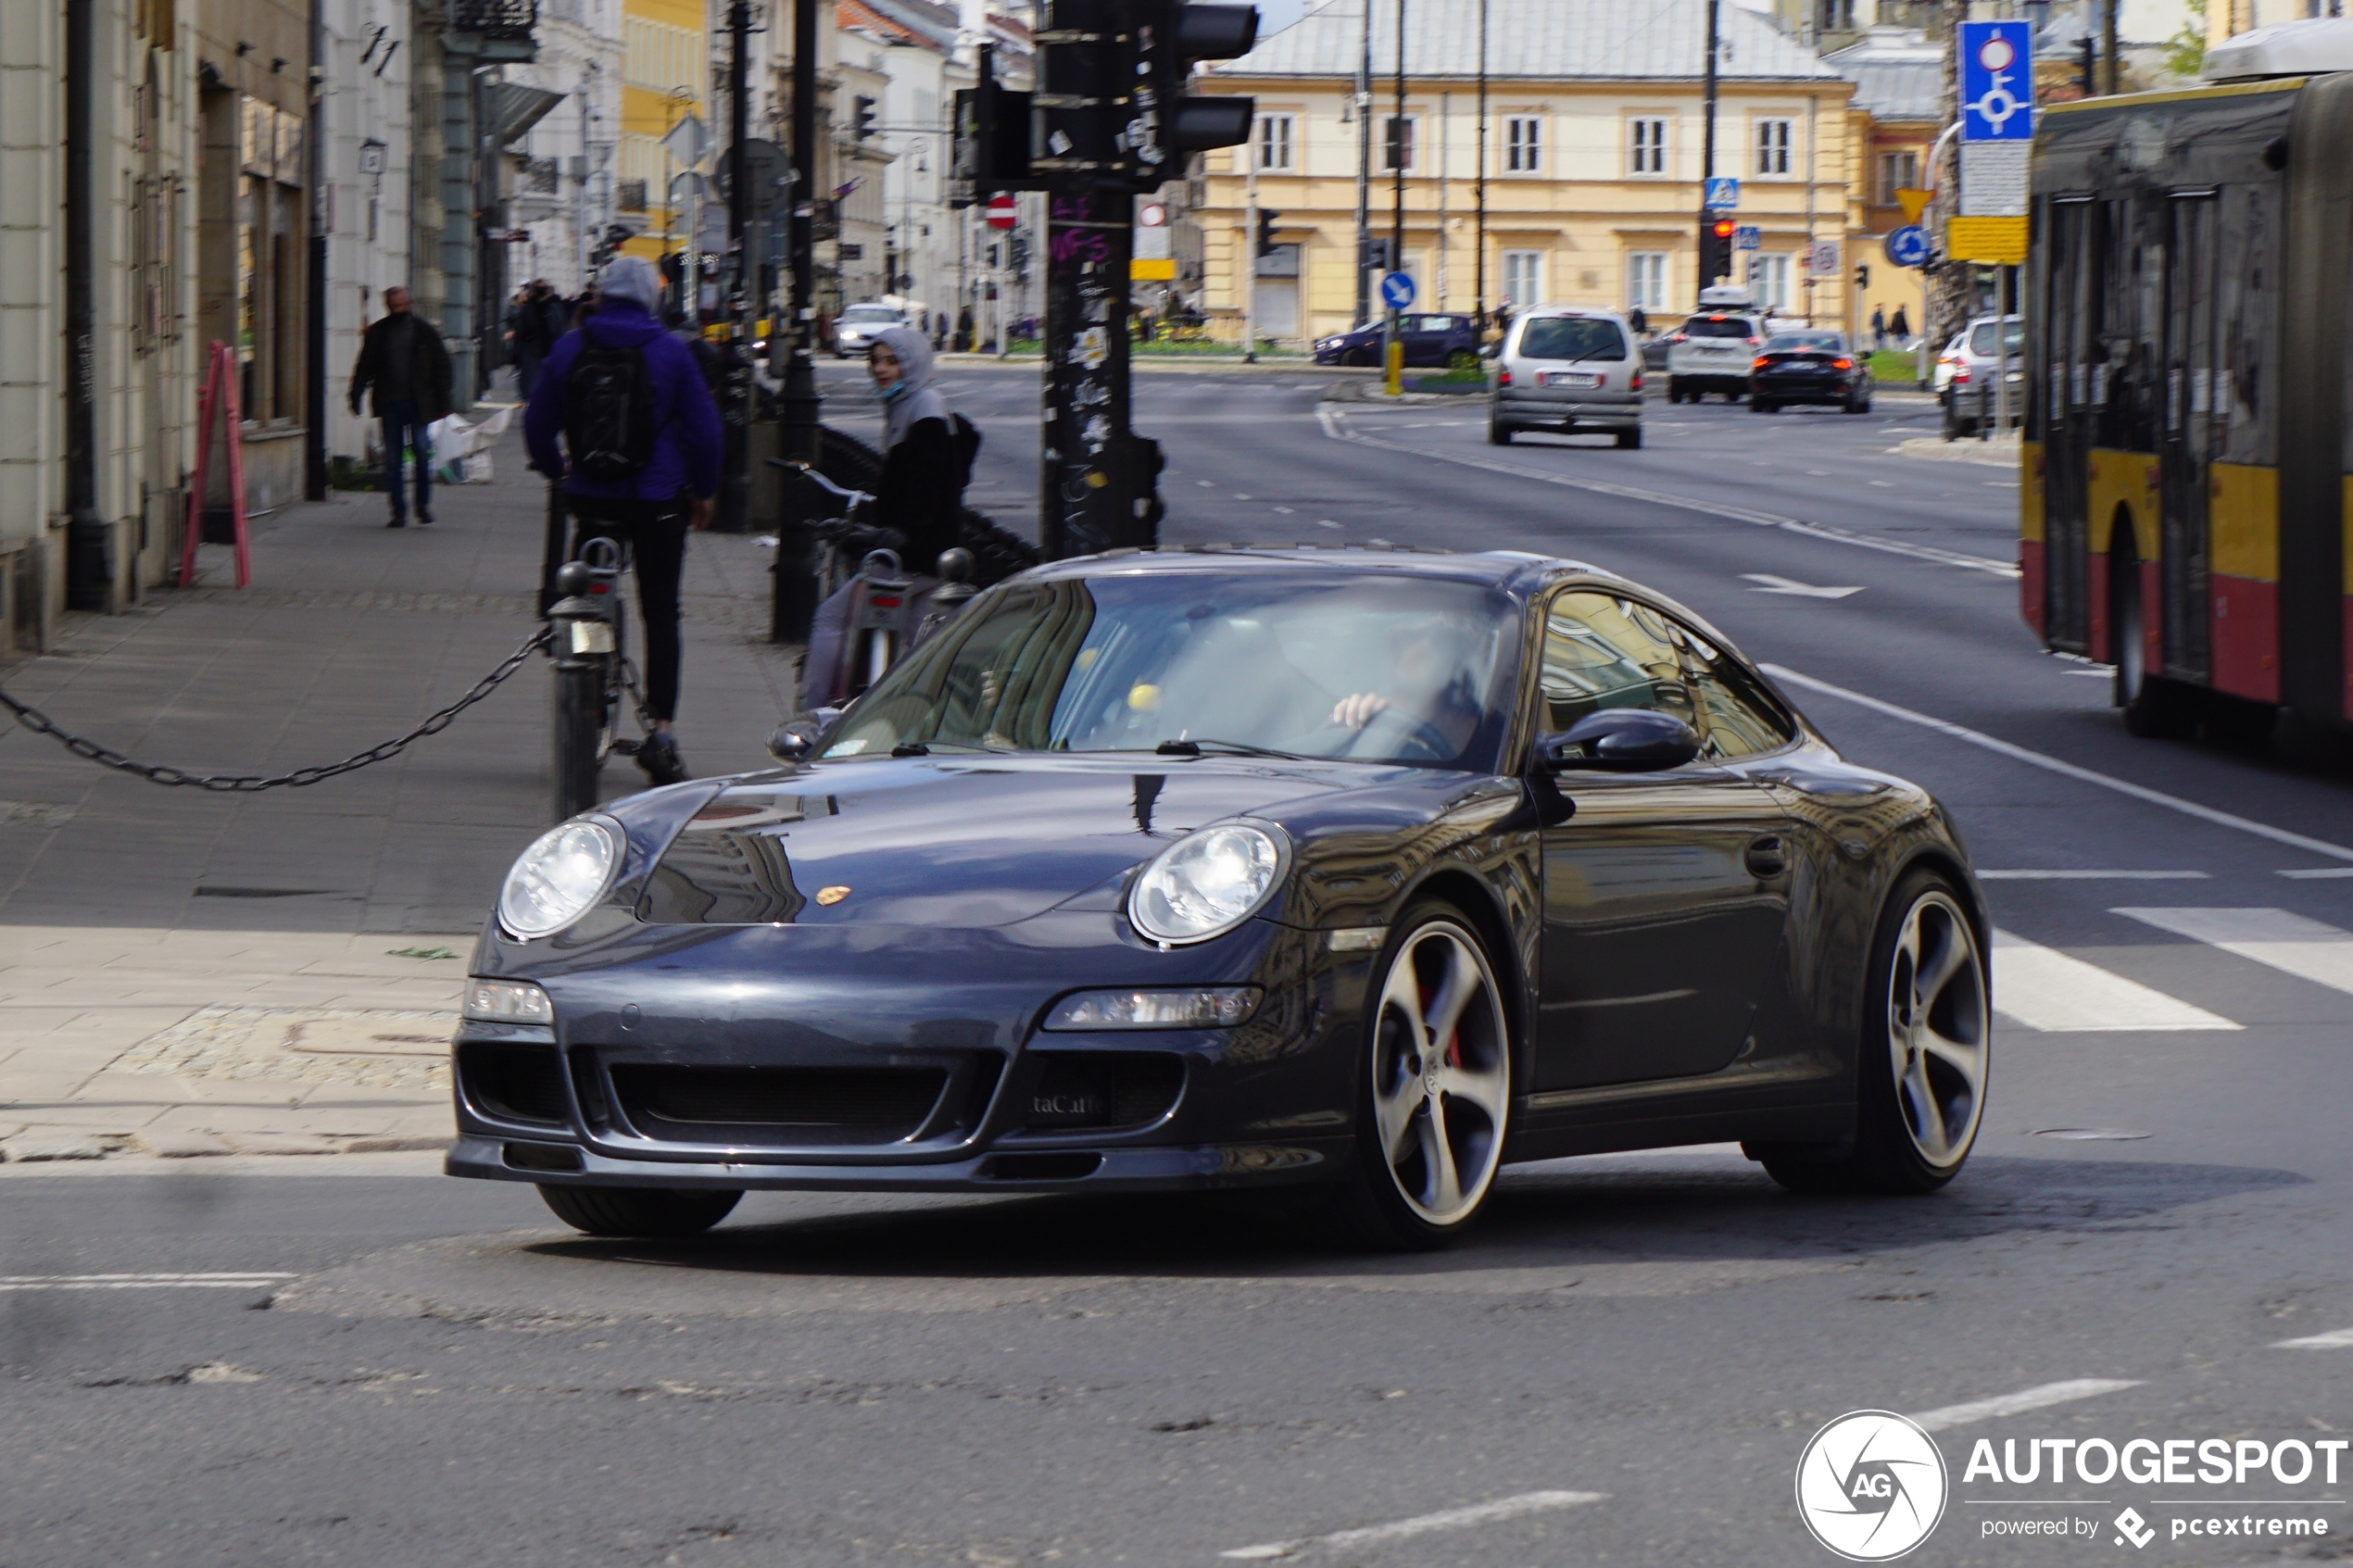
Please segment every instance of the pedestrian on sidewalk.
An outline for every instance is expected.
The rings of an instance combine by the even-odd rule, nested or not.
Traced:
[[[1886,349],[1888,337],[1888,323],[1883,306],[1875,306],[1869,322],[1874,339],[1875,349]]]
[[[1907,346],[1912,334],[1906,307],[1899,303],[1894,314],[1889,323],[1889,332],[1895,340],[1899,347]]]
[[[533,282],[512,313],[510,337],[513,345],[520,395],[526,402],[534,392],[543,364],[566,329],[569,313],[548,282],[542,279]]]
[[[382,421],[384,486],[390,495],[389,527],[406,527],[409,508],[401,474],[404,452],[413,457],[415,508],[420,524],[432,524],[430,426],[451,412],[451,360],[436,329],[413,311],[409,291],[394,285],[384,292],[386,315],[366,329],[348,390],[349,410],[358,417],[363,394],[370,395],[371,412]]]
[[[647,642],[646,696],[655,731],[638,749],[637,763],[658,785],[688,778],[673,732],[681,678],[680,587],[687,530],[708,528],[721,475],[722,433],[718,411],[690,349],[653,314],[661,293],[661,274],[643,257],[624,255],[606,267],[598,284],[594,314],[557,342],[526,411],[523,430],[535,470],[558,478],[576,524],[573,553],[589,538],[609,537],[631,546]],[[633,421],[649,412],[650,436]]]

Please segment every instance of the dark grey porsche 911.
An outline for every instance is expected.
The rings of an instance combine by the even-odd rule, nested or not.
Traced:
[[[639,794],[553,829],[521,857],[475,951],[457,1058],[456,1175],[535,1182],[559,1215],[592,1234],[687,1234],[717,1223],[748,1188],[953,1191],[1321,1187],[1366,1240],[1414,1247],[1456,1236],[1478,1215],[1504,1162],[1732,1138],[1793,1188],[1929,1192],[1961,1169],[1982,1113],[1990,1023],[1985,914],[1964,850],[1943,808],[1913,784],[1845,762],[1721,635],[1676,604],[1591,566],[1532,556],[1233,547],[1112,555],[1042,567],[991,589],[838,717],[779,734],[780,769]]]

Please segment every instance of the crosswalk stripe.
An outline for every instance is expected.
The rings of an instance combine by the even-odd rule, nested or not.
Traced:
[[[2279,909],[2123,908],[2112,912],[2191,938],[2337,991],[2353,994],[2353,933]]]
[[[2353,1348],[2353,1328],[2327,1332],[2321,1334],[2274,1342],[2272,1348]]]
[[[2065,953],[1997,929],[1994,934],[1994,1002],[1997,1012],[2036,1030],[2054,1033],[2149,1031],[2238,1031],[2240,1024]]]

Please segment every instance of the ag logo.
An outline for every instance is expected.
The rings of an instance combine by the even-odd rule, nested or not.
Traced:
[[[1840,1416],[1813,1436],[1801,1459],[1796,1474],[1796,1495],[1802,1519],[1817,1539],[1836,1555],[1856,1562],[1883,1562],[1902,1556],[1925,1539],[1939,1523],[1947,1499],[1947,1474],[1941,1454],[1926,1432],[1908,1419],[1887,1411],[1865,1411]]]

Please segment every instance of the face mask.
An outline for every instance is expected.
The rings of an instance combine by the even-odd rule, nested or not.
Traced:
[[[895,401],[908,391],[909,383],[903,377],[889,386],[881,390],[880,395],[887,402]]]

